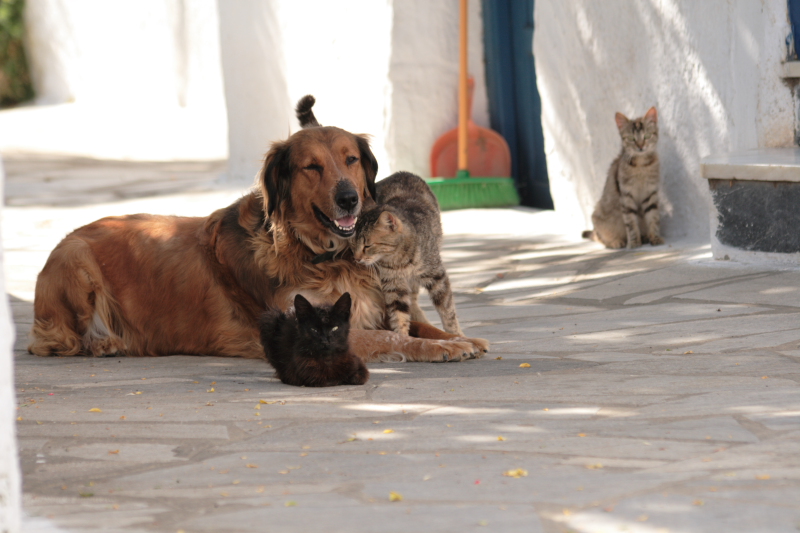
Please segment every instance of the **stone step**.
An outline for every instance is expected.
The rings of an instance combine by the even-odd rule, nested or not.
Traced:
[[[753,150],[710,156],[701,161],[701,176],[708,180],[717,216],[712,218],[712,253],[716,259],[732,259],[740,261],[767,260],[800,265],[800,166],[800,147]]]

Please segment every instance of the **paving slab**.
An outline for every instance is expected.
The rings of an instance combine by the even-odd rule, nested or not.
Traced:
[[[777,265],[712,261],[709,244],[669,240],[662,246],[614,252],[551,228],[571,227],[554,213],[523,209],[445,212],[444,258],[452,279],[461,321],[469,335],[489,338],[493,349],[484,359],[450,364],[396,363],[370,364],[371,378],[365,385],[311,389],[283,386],[264,361],[176,355],[158,358],[39,358],[25,353],[36,277],[52,247],[72,229],[103,216],[140,212],[204,215],[237,199],[244,190],[218,181],[220,162],[141,164],[52,157],[37,159],[16,155],[6,166],[9,176],[2,224],[8,289],[18,337],[15,346],[19,446],[25,493],[26,533],[295,532],[517,531],[550,533],[798,531],[800,517],[800,271]],[[439,321],[426,294],[420,302],[433,324]]]

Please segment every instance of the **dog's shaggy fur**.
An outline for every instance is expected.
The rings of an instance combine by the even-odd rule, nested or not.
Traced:
[[[267,307],[287,309],[299,292],[316,305],[333,303],[345,291],[353,296],[351,343],[354,352],[368,362],[383,354],[403,353],[408,360],[443,361],[479,356],[489,348],[485,340],[457,338],[424,324],[411,332],[429,339],[417,339],[379,330],[384,320],[383,298],[373,273],[353,261],[347,243],[363,204],[372,202],[377,165],[366,138],[337,128],[319,126],[306,104],[304,128],[285,141],[274,143],[265,158],[257,188],[230,206],[203,218],[155,216],[142,214],[102,219],[71,232],[53,251],[37,280],[34,307],[35,318],[29,351],[37,355],[145,355],[194,354],[263,358],[257,319]]]

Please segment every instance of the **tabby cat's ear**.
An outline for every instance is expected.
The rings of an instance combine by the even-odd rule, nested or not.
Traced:
[[[297,294],[294,301],[295,311],[296,316],[300,320],[304,320],[308,317],[314,315],[313,307],[310,302],[301,295]]]
[[[615,115],[615,120],[619,130],[621,130],[630,122],[628,118],[626,117],[621,113],[617,112]]]
[[[645,115],[645,119],[647,119],[653,122],[653,123],[657,123],[657,111],[655,107],[651,107],[647,112]]]
[[[380,216],[379,220],[381,224],[388,228],[389,230],[395,232],[401,232],[403,227],[402,223],[398,217],[388,211],[384,211]]]

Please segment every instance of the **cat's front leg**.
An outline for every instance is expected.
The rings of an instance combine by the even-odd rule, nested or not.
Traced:
[[[381,360],[381,356],[387,354],[401,354],[409,361],[434,362],[446,362],[461,361],[478,356],[479,348],[472,343],[456,340],[443,340],[416,338],[384,330],[351,330],[349,339],[351,351],[365,362],[376,362]]]
[[[633,201],[630,197],[625,196],[621,205],[623,222],[627,235],[627,248],[629,249],[636,248],[641,246],[641,238],[638,219],[638,210],[635,205],[629,205],[633,203]]]
[[[391,280],[382,280],[382,285],[384,288],[385,308],[388,319],[389,326],[392,331],[408,335],[411,318],[411,300],[410,287],[406,281],[402,279],[395,279]]]
[[[449,340],[456,341],[465,341],[471,343],[475,348],[472,353],[472,357],[479,358],[483,357],[489,350],[490,344],[488,340],[481,338],[473,338],[465,337],[463,334],[459,335],[440,330],[434,326],[426,323],[411,322],[410,335],[421,338]]]
[[[429,277],[422,279],[429,293],[432,301],[441,319],[444,330],[450,333],[463,336],[463,332],[460,327],[456,312],[453,294],[449,279],[443,266],[439,270],[435,272]]]
[[[648,235],[648,239],[651,245],[656,245],[663,244],[664,240],[660,235],[660,217],[657,200],[644,207],[644,217],[645,225]]]
[[[411,305],[410,310],[410,318],[412,322],[418,322],[429,323],[429,322],[419,304],[419,283],[412,280],[410,288]]]

